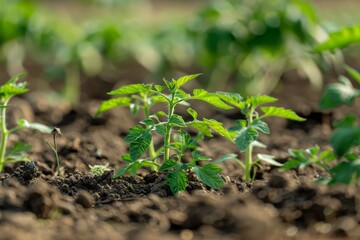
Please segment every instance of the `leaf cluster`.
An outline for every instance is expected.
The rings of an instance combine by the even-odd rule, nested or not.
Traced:
[[[357,121],[357,117],[353,114],[349,114],[337,121],[333,124],[335,129],[329,139],[333,150],[327,150],[320,153],[318,145],[305,151],[299,150],[290,150],[291,157],[288,162],[284,164],[283,169],[299,168],[314,164],[319,166],[328,172],[330,178],[320,180],[331,185],[339,183],[348,184],[356,182],[360,177],[360,156],[358,151],[360,144],[360,126]],[[356,98],[360,97],[360,90],[354,87],[350,80],[344,76],[339,76],[339,82],[330,84],[326,87],[322,96],[319,102],[319,107],[324,110],[331,110],[343,105],[352,105]],[[360,84],[360,73],[351,67],[345,67],[348,73],[356,83]]]

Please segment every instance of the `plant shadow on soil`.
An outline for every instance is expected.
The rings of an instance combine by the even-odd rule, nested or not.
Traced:
[[[127,146],[123,139],[129,127],[133,126],[137,120],[132,118],[127,109],[115,109],[97,118],[92,117],[100,101],[93,100],[87,101],[73,108],[56,104],[45,103],[39,93],[30,93],[23,99],[15,99],[12,104],[11,119],[15,119],[20,116],[60,127],[64,135],[58,139],[60,157],[62,166],[62,176],[55,176],[55,162],[51,150],[43,143],[49,136],[29,130],[25,130],[13,137],[12,141],[22,140],[32,145],[31,157],[35,163],[20,163],[7,167],[1,177],[0,194],[0,222],[1,239],[180,239],[184,240],[203,239],[360,239],[360,199],[357,194],[358,186],[337,186],[332,188],[313,182],[316,178],[325,174],[321,169],[312,168],[282,172],[275,168],[267,165],[260,169],[253,184],[245,184],[241,179],[243,173],[235,162],[224,162],[222,175],[226,183],[221,190],[210,190],[190,174],[186,192],[173,196],[166,184],[164,174],[143,170],[136,176],[124,176],[117,180],[112,179],[113,173],[123,165],[118,159],[119,155],[127,152]],[[274,155],[279,161],[284,162],[289,157],[288,148],[304,149],[317,144],[322,148],[329,148],[328,140],[331,130],[329,123],[331,119],[342,115],[347,109],[332,113],[320,113],[316,106],[320,93],[311,89],[307,81],[299,79],[287,78],[282,81],[282,87],[272,95],[279,98],[279,105],[294,109],[309,120],[302,124],[276,119],[268,121],[272,133],[268,136],[263,136],[260,140],[268,146],[265,153]],[[237,152],[235,146],[217,136],[201,144],[206,155],[215,158],[227,153]],[[210,113],[207,109],[200,116],[216,118],[226,125],[231,124],[234,116],[215,111]],[[89,173],[89,165],[106,164],[107,162],[112,170],[100,175]]]

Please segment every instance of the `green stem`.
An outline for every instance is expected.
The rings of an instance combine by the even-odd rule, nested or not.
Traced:
[[[9,131],[7,130],[6,123],[6,107],[8,103],[8,100],[5,100],[3,105],[1,108],[1,130],[2,135],[1,139],[0,156],[0,173],[1,173],[4,167],[5,161],[6,148],[7,144]]]
[[[246,156],[245,171],[244,169],[245,173],[244,179],[246,183],[250,183],[251,179],[250,175],[251,173],[251,168],[253,164],[252,157],[252,148],[253,148],[251,144],[249,144],[249,145],[246,149]],[[252,125],[253,119],[253,114],[254,110],[252,107],[247,115],[247,118],[248,122],[247,127],[249,127]]]
[[[149,118],[150,116],[150,106],[148,102],[148,97],[146,93],[143,97],[144,105],[144,113],[146,118]],[[156,162],[157,164],[157,159],[154,158],[158,157],[157,156],[154,145],[153,139],[151,139],[151,141],[149,145],[149,155],[151,159],[155,159],[155,164]]]
[[[164,142],[164,161],[168,160],[169,159],[170,151],[169,147],[171,139],[171,130],[172,126],[169,123],[170,120],[174,113],[175,104],[173,103],[174,93],[172,99],[169,103],[168,118],[168,122],[166,126],[166,132]]]

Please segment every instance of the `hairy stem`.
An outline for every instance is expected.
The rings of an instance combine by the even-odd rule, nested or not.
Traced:
[[[246,155],[245,172],[244,179],[246,183],[250,183],[251,179],[250,175],[251,173],[251,168],[253,164],[252,157],[252,144],[248,144],[250,145],[246,148]],[[249,127],[252,125],[253,119],[253,114],[254,110],[255,109],[251,108],[247,115],[247,119],[248,123],[247,122],[247,127]]]
[[[164,142],[164,161],[168,160],[169,159],[170,151],[169,144],[170,146],[171,136],[171,129],[172,127],[170,123],[169,122],[174,113],[175,103],[174,105],[173,101],[174,96],[170,102],[169,101],[168,118],[168,122],[166,126],[166,132]]]
[[[1,116],[0,122],[1,120],[1,132],[2,136],[1,138],[0,157],[0,173],[1,173],[4,167],[5,161],[6,149],[8,138],[9,131],[8,130],[6,126],[6,109],[9,99],[7,100],[5,100],[2,107],[1,108],[1,113],[0,118]]]

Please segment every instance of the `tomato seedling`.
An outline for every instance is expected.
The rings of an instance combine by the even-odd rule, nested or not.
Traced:
[[[9,135],[21,129],[25,128],[29,128],[36,129],[40,131],[49,133],[51,130],[50,128],[42,124],[36,123],[30,123],[24,119],[18,119],[17,126],[10,129],[8,129],[6,121],[6,111],[9,105],[8,104],[12,97],[22,94],[26,93],[28,90],[26,81],[20,83],[16,82],[25,74],[20,74],[13,77],[4,84],[0,86],[0,124],[1,134],[0,157],[0,173],[2,172],[5,165],[21,161],[30,161],[25,152],[31,149],[31,147],[25,143],[21,142],[15,143],[12,149],[7,149]]]
[[[259,133],[270,134],[270,130],[266,122],[262,121],[266,118],[273,117],[278,117],[296,121],[304,121],[305,119],[297,115],[294,111],[280,107],[268,106],[260,107],[262,105],[276,102],[277,99],[266,95],[252,96],[245,99],[239,94],[235,93],[221,92],[217,92],[217,95],[227,104],[239,109],[245,117],[245,119],[236,120],[236,125],[229,128],[229,132],[233,140],[240,151],[245,151],[245,165],[240,161],[238,161],[245,172],[244,179],[247,183],[251,182],[251,175],[252,167],[259,164],[260,159],[261,160],[276,166],[281,166],[281,164],[274,160],[273,156],[262,154],[258,154],[258,160],[253,161],[253,147],[267,147],[258,141]],[[261,112],[257,111],[259,106]]]
[[[190,94],[181,89],[183,85],[199,76],[199,74],[195,74],[182,77],[176,80],[168,81],[164,79],[164,85],[146,84],[134,84],[123,86],[109,93],[111,95],[120,95],[121,97],[111,99],[103,102],[99,108],[97,114],[119,106],[123,106],[130,107],[132,113],[136,113],[140,110],[144,112],[145,119],[140,122],[141,124],[129,129],[129,133],[124,140],[129,143],[129,153],[122,156],[122,159],[128,163],[116,173],[114,177],[117,178],[128,172],[134,174],[142,167],[149,167],[157,171],[167,171],[167,183],[173,193],[185,190],[188,180],[186,172],[190,171],[194,172],[201,181],[208,186],[216,189],[221,187],[223,183],[223,179],[219,175],[221,168],[213,163],[209,162],[201,166],[197,164],[200,161],[209,161],[210,159],[202,154],[198,146],[198,141],[202,140],[203,136],[212,137],[212,130],[232,141],[230,134],[222,125],[222,123],[212,119],[205,119],[199,120],[197,112],[190,107],[189,101],[194,100],[199,100],[210,104],[221,109],[231,109],[232,107],[222,101],[215,93],[211,93],[203,89],[194,89]],[[191,116],[192,121],[185,121],[181,115],[177,114],[175,110],[180,105],[188,106],[187,111]],[[153,137],[156,133],[163,138],[163,144],[156,150],[153,143]],[[151,108],[157,103],[162,103],[166,105],[166,111],[159,111],[152,113]],[[187,131],[188,127],[192,127],[196,129],[198,133],[194,138]],[[191,159],[187,162],[183,162],[185,155]],[[147,156],[143,156],[147,151]]]

